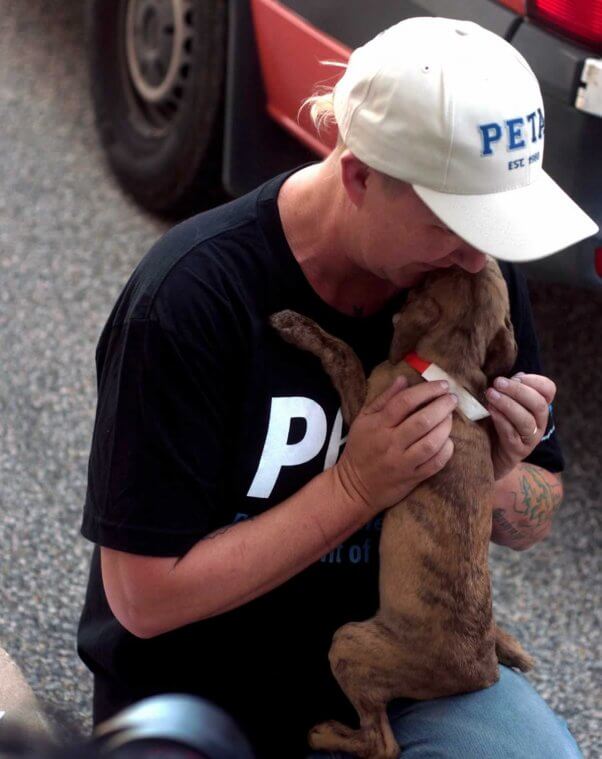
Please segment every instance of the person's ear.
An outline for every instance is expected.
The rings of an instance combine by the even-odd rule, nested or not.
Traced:
[[[339,158],[341,175],[341,181],[351,202],[359,209],[363,204],[366,192],[366,183],[368,175],[374,171],[365,164],[347,149]]]

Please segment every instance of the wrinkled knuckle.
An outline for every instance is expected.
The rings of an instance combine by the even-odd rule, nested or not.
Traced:
[[[398,464],[399,450],[397,450],[395,446],[389,445],[382,453],[378,452],[384,463],[384,469],[387,474],[394,472]]]
[[[385,407],[383,414],[385,423],[390,426],[393,424],[395,413],[394,409],[389,405]]]
[[[409,411],[409,405],[407,400],[401,397],[396,408],[397,414],[401,413],[404,418],[408,415]]]
[[[425,414],[422,414],[417,417],[416,423],[419,431],[423,433],[429,431],[432,427],[432,422],[431,417]]]
[[[435,455],[439,449],[435,442],[431,439],[428,439],[422,442],[422,452],[429,457]]]
[[[447,462],[447,458],[441,453],[438,454],[431,459],[431,468],[433,471],[437,471],[441,469],[445,464]]]
[[[519,447],[524,446],[524,442],[518,430],[514,428],[508,433],[507,439],[513,447]]]

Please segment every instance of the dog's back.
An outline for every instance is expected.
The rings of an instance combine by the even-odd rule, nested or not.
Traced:
[[[488,561],[494,479],[488,434],[485,428],[466,419],[463,414],[455,413],[451,436],[454,443],[454,454],[444,469],[419,485],[401,502],[387,511],[384,518],[380,548],[380,598],[379,619],[398,636],[399,650],[412,674],[412,693],[404,683],[404,697],[425,699],[487,687],[497,680],[498,674]],[[415,370],[408,367],[399,371],[408,376]],[[416,377],[409,377],[413,385]]]

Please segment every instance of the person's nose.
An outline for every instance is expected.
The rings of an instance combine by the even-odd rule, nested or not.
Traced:
[[[471,273],[476,273],[482,270],[486,263],[486,254],[476,249],[466,245],[465,245],[452,253],[452,257],[457,265]]]

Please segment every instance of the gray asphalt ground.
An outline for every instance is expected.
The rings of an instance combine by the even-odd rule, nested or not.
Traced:
[[[75,652],[75,631],[84,595],[91,546],[79,534],[96,400],[94,353],[99,334],[118,293],[140,258],[167,226],[140,210],[122,194],[106,167],[95,135],[87,78],[80,1],[0,0],[0,503],[0,643],[17,662],[58,732],[67,738],[90,732],[91,678]],[[530,679],[554,709],[566,718],[586,757],[602,757],[601,716],[600,538],[602,534],[599,485],[602,413],[600,403],[602,294],[533,282],[530,289],[542,347],[545,373],[557,382],[556,418],[568,466],[565,475],[566,495],[550,539],[521,554],[494,546],[492,552],[497,616],[539,660]]]

